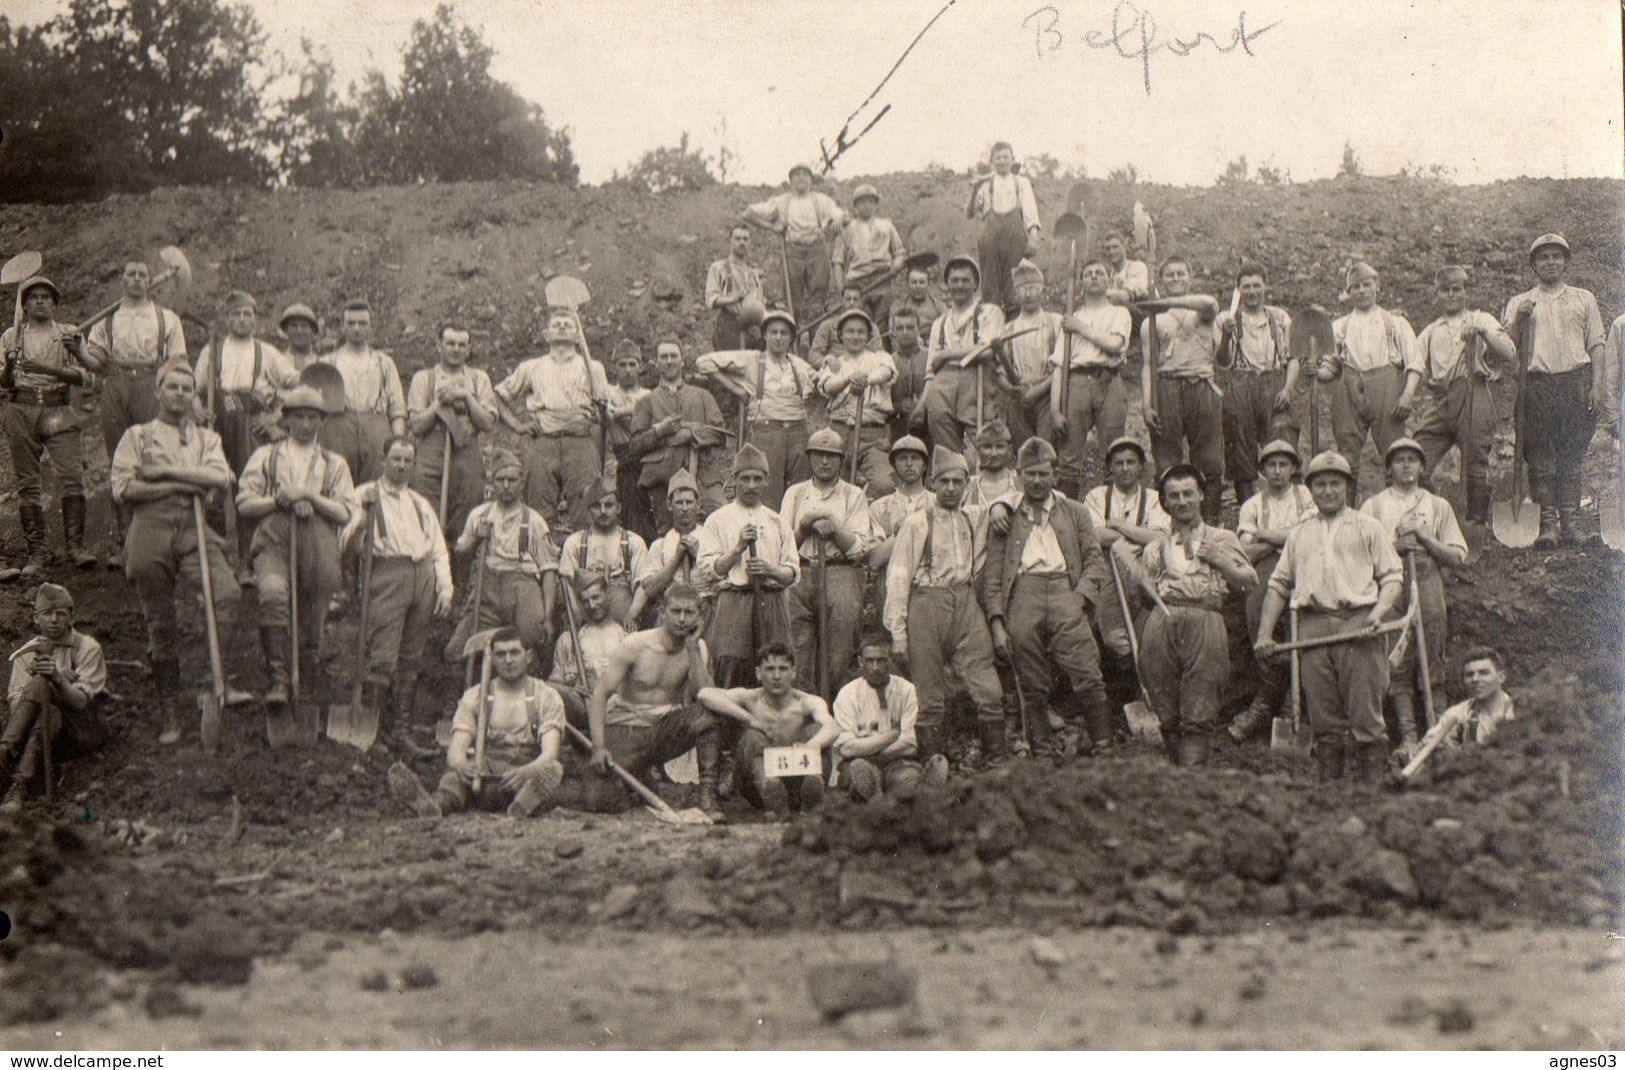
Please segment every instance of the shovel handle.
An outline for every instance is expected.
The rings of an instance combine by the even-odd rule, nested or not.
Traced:
[[[201,496],[193,494],[191,498],[194,518],[201,585],[203,590],[205,617],[213,690],[214,695],[224,703],[225,685],[216,614],[213,596],[213,583],[209,557],[209,549]]]
[[[1291,641],[1275,646],[1273,653],[1288,653],[1351,642],[1367,640],[1396,632],[1409,627],[1411,623],[1408,618],[1402,618],[1379,625],[1374,629],[1365,629],[1306,639]]]
[[[1401,777],[1407,779],[1414,775],[1421,767],[1427,759],[1442,742],[1447,733],[1439,732],[1431,740],[1427,741],[1417,753],[1400,772]]]

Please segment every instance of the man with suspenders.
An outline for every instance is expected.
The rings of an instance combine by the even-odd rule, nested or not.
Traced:
[[[407,407],[398,369],[391,355],[371,346],[372,326],[370,305],[365,299],[353,299],[345,303],[342,314],[343,344],[320,359],[338,369],[344,380],[349,409],[358,415],[362,441],[360,470],[352,473],[357,484],[378,479],[385,464],[384,450],[389,438],[406,436],[407,430]]]
[[[464,641],[477,631],[498,626],[514,626],[529,649],[543,652],[553,632],[552,622],[556,598],[557,559],[547,523],[540,513],[524,504],[520,497],[524,482],[522,461],[510,450],[497,450],[491,463],[495,500],[478,504],[469,514],[454,548],[458,556],[484,555],[479,606],[469,605],[445,652],[448,660],[461,661]]]
[[[348,467],[339,455],[320,446],[316,438],[324,417],[323,400],[316,389],[300,385],[283,396],[281,408],[289,428],[288,437],[255,450],[241,473],[237,502],[239,518],[254,525],[250,554],[257,584],[261,639],[271,685],[265,697],[266,705],[286,705],[289,700],[289,654],[290,598],[297,598],[301,625],[300,676],[314,682],[319,642],[330,599],[341,583],[338,531],[349,522],[354,488]],[[289,528],[298,525],[300,591],[290,591]]]
[[[633,580],[645,566],[647,547],[642,537],[626,529],[621,523],[618,493],[613,480],[601,477],[585,491],[590,525],[569,534],[560,552],[559,571],[564,580],[573,580],[578,571],[595,570],[604,575],[608,587],[612,620],[626,622],[631,609]]]
[[[483,500],[485,475],[481,441],[496,425],[498,404],[487,372],[470,366],[470,333],[464,328],[446,324],[439,333],[439,362],[414,374],[407,397],[408,428],[419,444],[411,486],[420,494],[438,505],[448,434],[451,441],[450,474],[447,486],[446,531],[462,531],[469,512]]]
[[[958,362],[1000,335],[1006,320],[997,305],[980,301],[981,270],[974,258],[955,255],[944,266],[944,279],[951,305],[931,326],[928,336],[927,385],[919,403],[925,409],[930,441],[962,455],[966,452],[967,430],[973,435],[981,424],[997,416],[998,408],[992,380],[984,361],[962,370]],[[978,420],[976,377],[983,376],[982,407]]]
[[[761,499],[769,509],[778,510],[786,488],[809,477],[805,448],[809,433],[808,404],[816,388],[816,373],[803,359],[790,350],[796,334],[796,321],[787,313],[777,310],[767,313],[762,323],[765,350],[722,350],[703,355],[696,360],[696,370],[746,404],[746,440],[765,455],[767,462],[767,484]]]
[[[152,420],[158,416],[156,372],[172,359],[187,357],[187,347],[181,321],[175,313],[156,304],[149,298],[150,268],[138,259],[126,262],[122,275],[123,295],[118,309],[107,319],[93,326],[85,340],[91,355],[102,364],[105,383],[99,405],[99,420],[108,457],[113,456],[123,435],[129,428]],[[125,518],[121,508],[112,510],[117,530],[116,549],[107,562],[109,569],[124,569]]]

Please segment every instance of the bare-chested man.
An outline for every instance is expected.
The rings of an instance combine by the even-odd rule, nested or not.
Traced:
[[[612,810],[624,804],[625,795],[616,781],[610,779],[610,759],[645,781],[649,770],[694,749],[699,767],[699,807],[716,821],[723,816],[716,799],[721,727],[713,714],[693,699],[696,693],[711,686],[705,646],[699,635],[701,613],[698,593],[688,584],[676,583],[669,587],[656,628],[634,633],[616,651],[601,674],[590,703],[589,722],[592,750],[586,804],[589,810]]]
[[[759,650],[756,656],[759,687],[724,689],[709,686],[698,693],[697,701],[710,711],[739,721],[743,727],[735,752],[744,772],[744,796],[780,814],[814,809],[822,799],[823,783],[819,776],[767,778],[763,761],[764,748],[806,743],[821,750],[833,742],[840,732],[822,698],[793,688],[796,670],[794,652],[786,643],[777,641]]]

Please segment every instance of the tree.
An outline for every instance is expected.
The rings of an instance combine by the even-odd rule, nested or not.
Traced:
[[[523,99],[508,84],[496,81],[489,72],[493,49],[446,4],[440,4],[431,20],[417,19],[404,54],[404,67],[398,88],[392,88],[377,70],[369,72],[358,102],[360,116],[354,131],[355,150],[368,182],[446,181],[519,178],[574,184],[579,176],[567,130],[550,128],[540,107]]]
[[[271,173],[263,152],[260,98],[271,78],[263,62],[265,34],[248,8],[215,0],[72,0],[68,11],[48,24],[46,32],[69,60],[80,96],[96,101],[131,127],[136,157],[124,163],[149,184],[209,183],[229,180],[263,182]]]
[[[1215,181],[1216,185],[1231,185],[1244,184],[1249,181],[1249,164],[1246,155],[1241,155],[1227,164],[1224,170]]]
[[[1358,177],[1361,173],[1361,166],[1359,158],[1350,142],[1346,141],[1343,150],[1341,162],[1336,177]]]
[[[712,170],[709,158],[697,149],[691,148],[689,134],[685,131],[680,136],[678,144],[647,151],[638,159],[626,176],[627,181],[652,193],[661,193],[673,190],[696,190],[716,185],[719,180]]]
[[[364,172],[351,138],[360,120],[360,108],[338,95],[332,60],[308,38],[301,39],[303,64],[297,73],[297,91],[277,104],[270,124],[277,175],[294,186],[317,187],[354,184],[360,181]]]

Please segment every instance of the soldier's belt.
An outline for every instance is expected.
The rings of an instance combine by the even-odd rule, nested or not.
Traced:
[[[46,407],[67,405],[70,401],[70,390],[66,387],[42,388],[19,387],[12,388],[11,400],[17,404]]]

